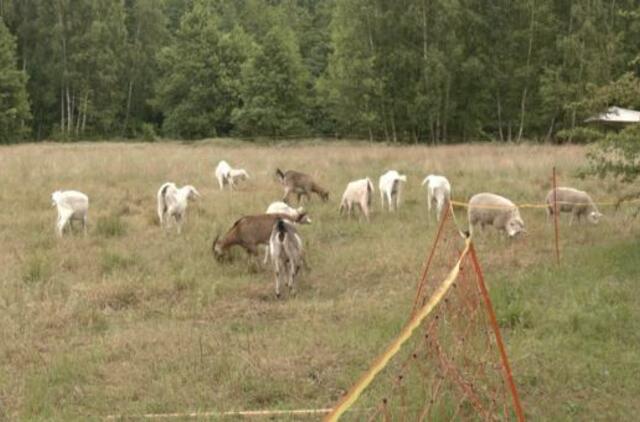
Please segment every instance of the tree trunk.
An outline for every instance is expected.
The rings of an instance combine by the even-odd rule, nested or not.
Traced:
[[[127,127],[130,113],[133,88],[134,83],[133,78],[129,80],[128,94],[127,99],[125,116],[121,136],[125,137]]]
[[[87,92],[85,95],[84,107],[82,120],[81,133],[83,134],[85,133],[86,121],[87,114],[88,102],[89,93],[87,90]]]
[[[392,139],[394,143],[397,143],[397,134],[396,130],[395,119],[393,111],[392,111],[390,116],[392,132]]]
[[[547,133],[546,139],[547,141],[551,140],[551,137],[553,133],[553,128],[554,130],[556,116],[554,112],[554,114],[553,117],[552,117],[548,132]]]
[[[72,122],[72,119],[71,101],[70,97],[69,88],[67,84],[66,91],[67,112],[67,133],[70,134],[71,132],[73,120]]]
[[[498,89],[497,94],[497,110],[498,116],[499,134],[501,142],[504,142],[504,138],[503,127],[501,112],[501,99],[500,92]]]
[[[64,93],[64,89],[61,85],[61,93],[60,97],[61,101],[61,114],[60,129],[63,134],[64,134],[65,130],[65,114]]]
[[[441,141],[446,142],[447,141],[448,133],[447,134],[448,116],[450,98],[451,78],[448,74],[446,79],[445,94],[445,99],[443,113],[442,132],[442,136]]]
[[[526,63],[526,78],[521,99],[521,105],[520,122],[517,140],[519,142],[521,139],[523,134],[525,117],[526,109],[526,100],[527,96],[528,88],[527,84],[530,73],[530,66],[533,44],[534,35],[535,29],[535,0],[532,0],[531,5],[531,13],[530,24],[529,39],[527,56]]]

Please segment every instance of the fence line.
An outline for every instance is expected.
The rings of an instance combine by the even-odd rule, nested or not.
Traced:
[[[128,419],[132,418],[151,419],[189,418],[216,417],[249,416],[263,416],[267,417],[272,416],[299,415],[311,415],[326,414],[334,410],[330,408],[321,408],[319,409],[302,409],[280,410],[248,410],[226,411],[212,411],[176,413],[167,413],[163,414],[159,413],[134,415],[110,415],[105,418],[109,420],[116,419]]]
[[[640,203],[640,198],[632,199],[620,201],[613,201],[593,202],[594,205],[605,206],[615,206],[627,203]],[[524,203],[520,204],[514,204],[519,208],[538,208],[543,209],[548,208],[552,204],[530,203]],[[475,205],[471,208],[486,209],[509,209],[513,208],[512,206],[496,205]],[[465,208],[469,208],[469,203],[455,200],[451,200],[450,202],[453,206]],[[557,201],[557,205],[592,205],[589,203],[578,203],[563,201]]]
[[[401,347],[412,335],[415,330],[440,302],[456,279],[459,273],[461,261],[465,258],[471,247],[471,239],[467,238],[465,242],[465,247],[455,265],[430,298],[428,302],[418,310],[396,338],[363,375],[350,391],[340,402],[327,417],[325,421],[330,422],[334,422],[355,403],[361,394],[369,385],[379,372],[383,370],[391,359],[397,354]]]

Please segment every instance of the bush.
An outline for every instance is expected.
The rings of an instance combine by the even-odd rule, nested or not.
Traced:
[[[565,129],[561,130],[555,135],[559,138],[561,142],[584,143],[592,143],[603,139],[605,136],[603,132],[599,130],[593,128],[581,127],[577,127],[572,129]]]
[[[149,142],[153,142],[157,140],[158,138],[155,129],[154,125],[149,123],[143,123],[141,127],[142,133],[142,139],[145,141]]]
[[[588,163],[588,167],[581,175],[596,175],[601,177],[612,176],[620,179],[624,182],[630,183],[637,179],[640,174],[640,124],[634,124],[617,133],[610,133],[601,141],[590,150],[587,155]]]

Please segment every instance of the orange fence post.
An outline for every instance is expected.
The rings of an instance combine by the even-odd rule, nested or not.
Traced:
[[[557,202],[557,185],[556,172],[556,168],[554,165],[552,174],[553,196],[553,211],[554,219],[555,241],[555,247],[557,264],[560,265],[559,235],[559,220]]]
[[[481,292],[489,317],[490,322],[494,333],[505,373],[506,380],[510,389],[517,418],[519,422],[524,422],[525,418],[518,393],[513,378],[506,351],[499,328],[494,310],[484,282],[483,276],[476,254],[473,242],[471,242],[469,252],[477,277],[478,286]]]

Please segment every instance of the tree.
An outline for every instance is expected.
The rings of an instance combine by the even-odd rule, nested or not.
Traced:
[[[306,133],[305,114],[307,103],[309,74],[303,64],[296,38],[292,30],[284,26],[275,26],[268,31],[259,47],[254,49],[252,54],[242,68],[242,82],[240,92],[241,106],[234,110],[232,120],[240,133],[252,135],[300,135]]]
[[[247,54],[253,49],[253,43],[241,27],[236,27],[230,32],[226,33],[219,30],[219,18],[212,3],[203,0],[194,2],[192,9],[183,16],[174,42],[160,51],[159,62],[162,72],[155,85],[156,94],[152,104],[165,115],[162,127],[166,135],[191,139],[201,137],[210,137],[228,134],[232,128],[230,112],[239,106],[239,75]]]
[[[17,69],[16,50],[15,38],[10,33],[2,18],[0,18],[0,97],[3,101],[0,101],[0,143],[6,143],[24,138],[29,132],[28,123],[31,117],[29,107],[26,85],[27,78],[25,72]]]
[[[151,122],[156,123],[157,118],[149,104],[154,94],[153,82],[157,80],[160,70],[158,63],[158,51],[169,42],[168,20],[162,8],[158,6],[158,0],[135,0],[126,8],[127,22],[126,88],[126,101],[121,132],[123,136],[137,133],[144,122]]]

